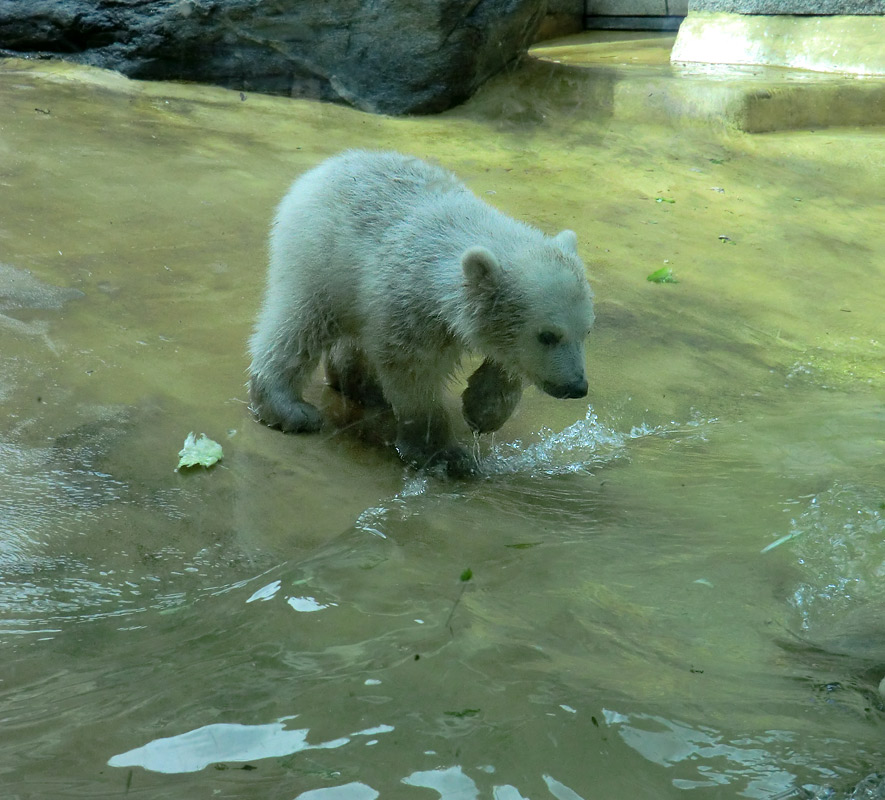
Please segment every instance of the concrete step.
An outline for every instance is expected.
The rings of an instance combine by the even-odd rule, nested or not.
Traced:
[[[838,126],[856,127],[885,125],[885,76],[867,76],[767,66],[690,63],[671,63],[670,57],[676,38],[673,34],[629,32],[593,31],[538,44],[529,51],[532,57],[566,71],[562,76],[585,86],[589,96],[606,98],[604,112],[618,119],[668,123],[695,121],[754,133],[784,130],[813,129]]]

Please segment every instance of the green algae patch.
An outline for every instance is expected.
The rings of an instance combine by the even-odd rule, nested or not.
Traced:
[[[220,444],[209,438],[203,432],[198,440],[192,431],[186,438],[183,447],[179,452],[180,459],[176,469],[198,466],[209,468],[223,458],[223,450]]]
[[[800,357],[789,368],[786,376],[789,384],[806,383],[828,389],[846,389],[850,387],[868,387],[879,389],[885,381],[885,354],[880,343],[872,339],[868,343],[858,342],[835,340],[826,347],[811,348],[803,351]]]
[[[662,267],[648,275],[646,279],[647,281],[660,284],[671,283],[678,283],[678,281],[675,277],[671,268],[669,267]]]

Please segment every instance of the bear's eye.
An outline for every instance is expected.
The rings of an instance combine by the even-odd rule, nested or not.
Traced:
[[[552,346],[558,344],[562,339],[561,335],[551,331],[543,331],[538,334],[538,340],[541,345],[548,346]]]

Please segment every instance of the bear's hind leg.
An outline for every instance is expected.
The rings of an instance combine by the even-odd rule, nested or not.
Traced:
[[[318,365],[319,358],[303,351],[284,361],[284,353],[275,358],[264,360],[256,355],[250,368],[251,377],[249,382],[250,400],[250,411],[262,422],[272,428],[278,428],[285,432],[314,432],[321,428],[323,420],[320,410],[303,399],[303,389]]]
[[[341,394],[365,407],[385,407],[389,405],[385,398],[379,381],[364,351],[351,340],[342,339],[335,343],[326,356],[325,367],[327,381],[330,387]]]

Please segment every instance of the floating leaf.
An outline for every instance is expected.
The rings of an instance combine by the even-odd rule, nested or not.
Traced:
[[[670,267],[663,267],[647,275],[647,281],[657,283],[678,283]]]
[[[672,198],[662,197],[657,197],[656,200],[657,203],[662,203],[675,204],[676,200]]]
[[[469,568],[461,573],[460,579],[462,582],[466,582],[472,579],[473,574],[471,569]]]
[[[192,431],[186,438],[183,447],[179,452],[180,459],[177,469],[199,465],[209,468],[223,458],[223,453],[221,445],[207,437],[204,433],[200,434],[200,439],[196,439],[195,435]]]

